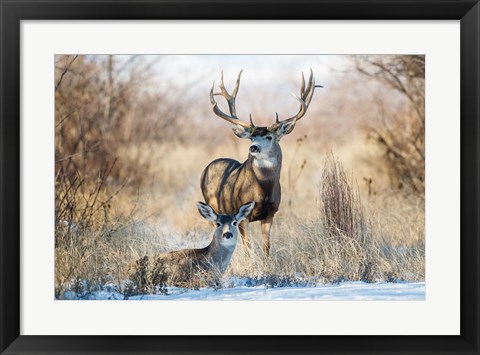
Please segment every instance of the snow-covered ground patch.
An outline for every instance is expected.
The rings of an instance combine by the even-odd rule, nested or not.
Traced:
[[[407,282],[391,283],[387,282],[369,283],[357,281],[354,282],[344,282],[337,284],[320,285],[313,287],[280,287],[270,288],[263,286],[250,287],[246,286],[237,286],[230,288],[224,288],[216,290],[209,288],[194,290],[175,288],[168,288],[168,295],[135,295],[127,298],[114,290],[106,290],[96,291],[85,295],[80,299],[93,300],[121,300],[125,299],[134,300],[254,300],[263,300],[267,301],[276,300],[397,300],[425,300],[425,282]],[[75,293],[71,292],[65,295],[65,299],[79,299]]]

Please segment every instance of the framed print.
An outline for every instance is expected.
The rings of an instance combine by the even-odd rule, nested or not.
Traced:
[[[152,2],[2,1],[1,200],[1,354],[46,353],[438,353],[479,353],[478,325],[478,127],[480,6],[477,1],[360,2],[318,2]]]

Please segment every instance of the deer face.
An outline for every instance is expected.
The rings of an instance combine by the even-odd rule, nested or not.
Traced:
[[[249,154],[260,159],[263,158],[268,158],[274,154],[278,148],[278,141],[275,136],[274,132],[269,131],[267,127],[255,127],[252,132],[247,138],[251,139],[251,144],[249,148]]]
[[[269,127],[257,127],[255,126],[251,128],[238,125],[232,127],[233,132],[240,138],[250,139],[252,143],[249,149],[249,155],[267,158],[277,151],[279,144],[278,144],[282,137],[292,132],[297,121],[290,121],[288,122],[278,122]]]
[[[200,214],[206,219],[215,223],[217,227],[215,231],[214,237],[220,245],[227,247],[231,247],[236,245],[238,232],[238,223],[245,219],[253,210],[255,202],[250,202],[241,206],[236,214],[228,215],[219,215],[208,205],[202,202],[198,202],[197,207]]]

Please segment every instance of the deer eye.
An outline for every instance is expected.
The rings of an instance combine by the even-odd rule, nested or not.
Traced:
[[[220,227],[221,225],[221,223],[220,222],[216,222],[217,227]]]
[[[270,141],[272,140],[272,136],[266,136],[266,138],[269,142]]]
[[[237,224],[237,221],[233,221],[232,224],[233,226],[237,226],[238,222]]]

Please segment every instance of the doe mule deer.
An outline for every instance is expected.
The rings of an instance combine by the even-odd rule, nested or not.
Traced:
[[[130,279],[140,292],[150,292],[160,285],[170,285],[182,287],[195,287],[220,277],[227,268],[237,244],[238,224],[246,218],[253,210],[255,202],[249,202],[239,207],[235,213],[223,215],[216,213],[209,205],[198,201],[197,208],[202,217],[214,223],[216,227],[210,244],[203,248],[197,249],[187,249],[175,251],[154,256],[146,256],[138,260],[130,266]]]

